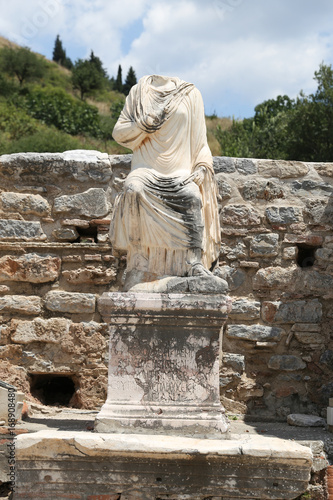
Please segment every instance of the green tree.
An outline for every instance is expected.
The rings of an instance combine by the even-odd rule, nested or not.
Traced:
[[[53,61],[54,61],[59,64],[62,64],[66,57],[66,52],[63,47],[62,42],[60,39],[59,35],[57,35],[53,51],[53,58],[52,56]]]
[[[321,64],[314,77],[318,84],[316,92],[307,96],[302,91],[295,101],[286,95],[267,100],[255,107],[255,117],[241,121],[234,121],[230,129],[226,130],[216,129],[216,136],[221,146],[222,154],[239,157],[244,156],[260,158],[285,159],[318,162],[333,161],[333,70],[331,65]]]
[[[53,51],[53,61],[69,69],[72,69],[73,65],[72,61],[67,57],[65,49],[63,47],[62,42],[60,39],[59,35],[57,35]]]
[[[1,64],[2,70],[12,76],[16,76],[21,86],[27,79],[37,79],[42,77],[46,71],[46,63],[42,59],[32,52],[26,47],[14,48],[8,47],[4,47],[1,52]]]
[[[104,69],[103,64],[100,58],[96,56],[95,55],[93,51],[91,49],[91,52],[89,62],[93,65],[94,65],[97,70],[101,75],[103,78],[107,79],[108,77],[107,71]]]
[[[286,95],[280,95],[275,99],[271,99],[267,100],[260,104],[255,107],[255,114],[254,118],[256,125],[261,126],[266,122],[272,118],[277,116],[280,112],[287,112],[291,110],[295,105],[295,101],[291,99]]]
[[[114,90],[119,91],[117,92],[123,93],[122,73],[122,71],[121,64],[120,66],[119,64],[118,69],[117,75],[114,86]]]
[[[242,121],[233,119],[232,126],[228,129],[224,130],[218,125],[215,135],[221,147],[221,152],[224,156],[239,157],[252,157],[252,147],[251,143],[252,135],[253,119],[250,119],[252,123],[245,123]]]
[[[327,65],[321,64],[318,71],[315,72],[314,79],[318,82],[318,87],[315,93],[306,96],[301,92],[297,100],[295,108],[290,118],[288,131],[290,139],[288,145],[288,155],[290,159],[296,159],[306,161],[324,162],[333,161],[333,70],[331,65]]]
[[[134,70],[131,65],[127,74],[125,82],[123,86],[123,92],[126,96],[129,94],[130,90],[137,82],[137,80],[136,75]]]
[[[72,72],[72,83],[74,88],[79,89],[81,98],[83,101],[84,96],[94,90],[102,88],[103,86],[104,79],[101,73],[97,68],[96,65],[89,60],[78,59],[75,63]]]

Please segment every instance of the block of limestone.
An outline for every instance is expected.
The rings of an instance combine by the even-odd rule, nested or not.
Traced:
[[[99,310],[103,318],[109,325],[110,332],[108,393],[107,400],[96,418],[95,429],[99,432],[132,433],[160,433],[164,434],[222,438],[228,430],[228,422],[220,402],[219,393],[219,367],[221,351],[222,329],[230,306],[228,297],[221,295],[175,294],[117,292],[103,293],[99,301]]]

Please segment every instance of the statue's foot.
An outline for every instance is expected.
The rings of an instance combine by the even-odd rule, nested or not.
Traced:
[[[196,277],[213,277],[213,273],[211,272],[203,266],[203,264],[199,262],[193,264],[189,273],[189,276]]]

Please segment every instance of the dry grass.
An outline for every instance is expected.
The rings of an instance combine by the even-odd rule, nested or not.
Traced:
[[[223,117],[224,118],[212,117],[206,117],[207,137],[209,146],[211,150],[213,156],[217,156],[221,155],[221,149],[220,145],[215,136],[214,133],[218,125],[223,130],[230,128],[232,124],[232,119]]]
[[[19,45],[1,36],[0,37],[0,48],[7,46],[7,47],[11,47],[16,48],[20,47]]]
[[[101,101],[97,101],[93,99],[89,98],[87,98],[86,101],[87,103],[96,107],[97,107],[98,110],[100,114],[105,115],[109,115],[110,113],[110,104],[107,102]]]

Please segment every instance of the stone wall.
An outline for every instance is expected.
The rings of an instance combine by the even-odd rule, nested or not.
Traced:
[[[220,274],[227,279],[234,302],[224,337],[221,391],[223,402],[229,411],[281,418],[292,412],[321,413],[333,395],[333,336],[331,332],[333,289],[333,164],[324,164],[215,157],[214,163],[221,201],[222,245],[220,259]],[[113,203],[130,169],[130,155],[110,156],[96,152],[75,152],[59,154],[14,154],[0,157],[1,190],[0,195],[0,379],[16,384],[21,389],[45,400],[45,387],[53,383],[51,375],[66,376],[74,383],[75,392],[68,404],[82,408],[98,408],[106,398],[108,333],[96,307],[96,298],[106,290],[119,290],[125,265],[125,259],[115,259],[111,256],[108,229]],[[46,379],[43,389],[41,374]]]

